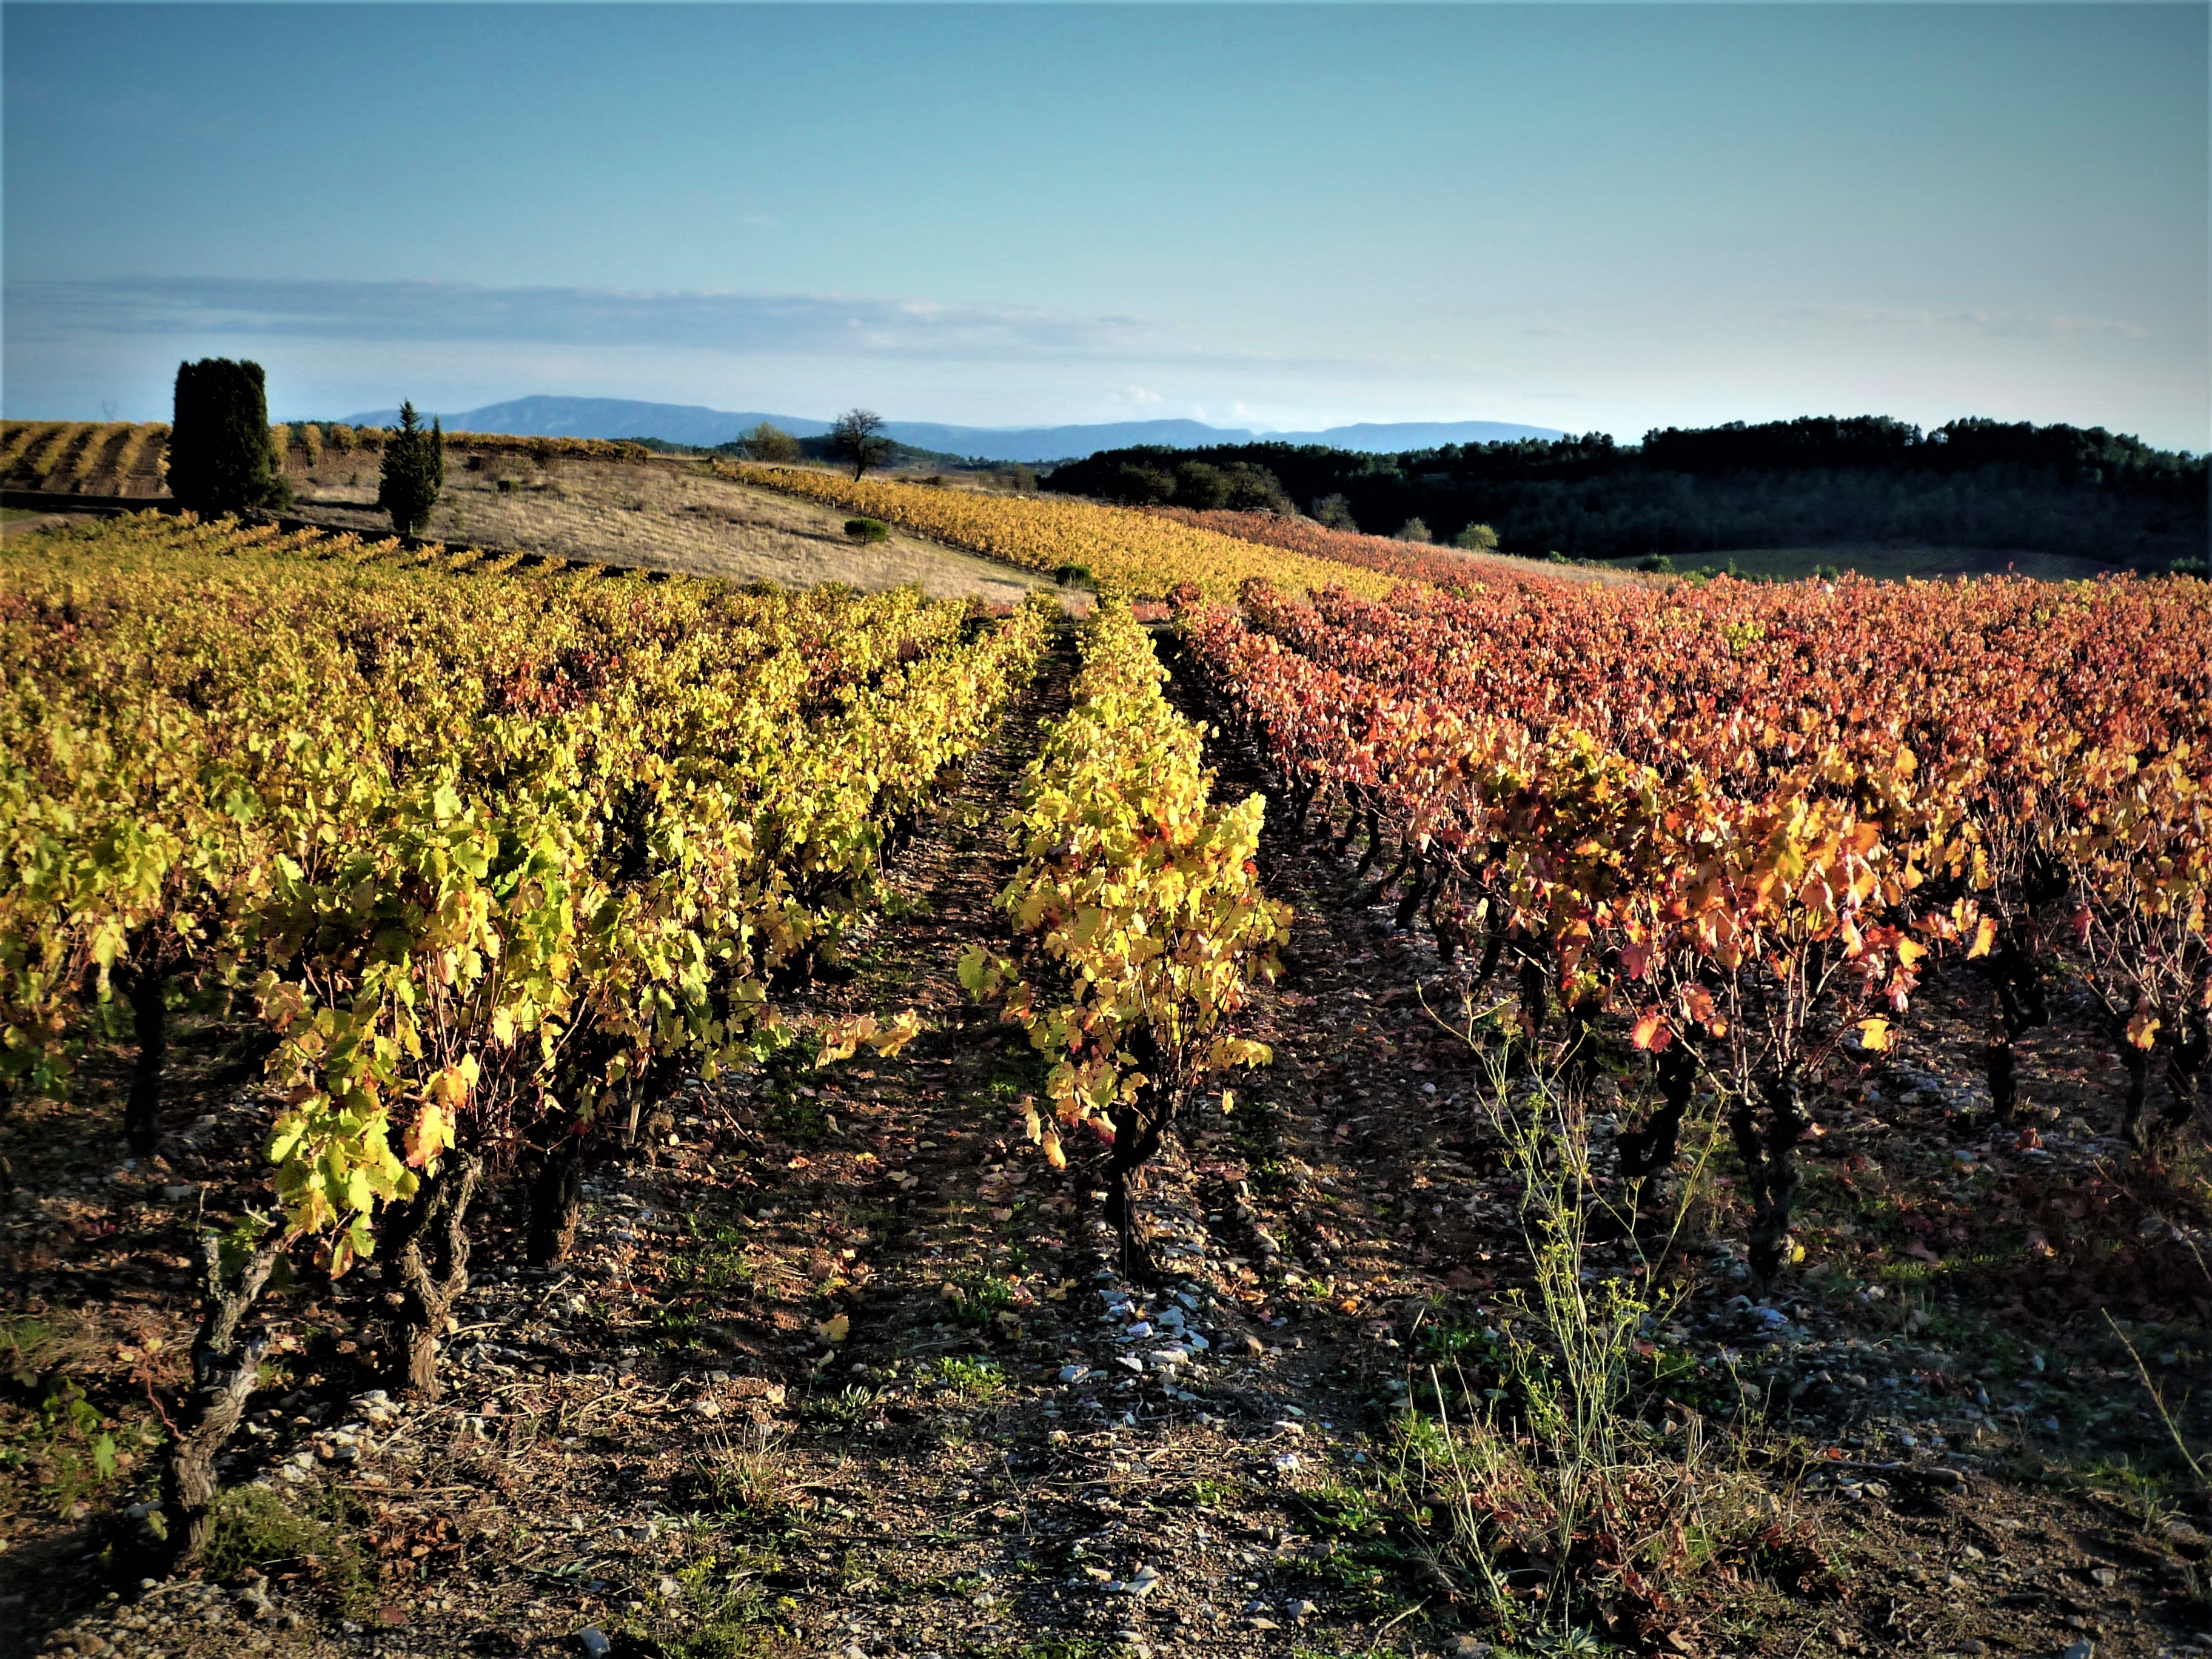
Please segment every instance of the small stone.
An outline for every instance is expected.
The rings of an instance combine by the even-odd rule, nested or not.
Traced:
[[[1478,1640],[1473,1637],[1462,1634],[1455,1638],[1453,1644],[1449,1650],[1449,1659],[1488,1659],[1492,1652],[1491,1644]]]
[[[2070,1644],[2063,1651],[2062,1659],[2095,1659],[2095,1645],[2094,1642],[2085,1639]]]
[[[1276,1622],[1263,1616],[1254,1616],[1247,1620],[1248,1628],[1256,1631],[1272,1631],[1280,1628]]]
[[[1091,1368],[1085,1364],[1071,1364],[1062,1367],[1058,1375],[1059,1382],[1071,1385],[1080,1382],[1091,1374]]]
[[[605,1634],[595,1626],[579,1631],[574,1638],[579,1650],[591,1659],[603,1659],[612,1651],[612,1644]]]
[[[1248,1334],[1243,1340],[1243,1347],[1249,1356],[1256,1358],[1263,1355],[1265,1352],[1264,1344],[1255,1336]]]
[[[1116,1363],[1133,1372],[1141,1373],[1144,1369],[1144,1362],[1136,1356],[1124,1354],[1115,1356]]]
[[[1285,1603],[1285,1610],[1292,1619],[1303,1620],[1313,1615],[1317,1610],[1315,1602],[1302,1599],[1296,1599]]]

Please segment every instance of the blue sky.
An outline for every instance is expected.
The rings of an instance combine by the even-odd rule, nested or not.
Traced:
[[[4,412],[13,416],[161,416],[180,356],[252,355],[268,367],[274,413],[299,418],[416,401],[447,409],[535,392],[624,396],[817,415],[862,402],[895,417],[1005,425],[1170,415],[1284,428],[1358,420],[1486,418],[1635,436],[1651,425],[1875,410],[1933,423],[1962,414],[2104,424],[2177,447],[2209,448],[2207,10],[2203,5],[1264,7],[5,6],[0,15],[4,65]]]

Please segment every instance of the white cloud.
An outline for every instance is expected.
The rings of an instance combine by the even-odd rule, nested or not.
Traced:
[[[1171,326],[1131,316],[1078,317],[1027,308],[949,306],[925,300],[835,295],[627,290],[561,287],[498,289],[428,282],[142,277],[82,282],[40,281],[9,284],[6,299],[9,333],[20,339],[133,335],[339,339],[374,343],[502,342],[544,345],[665,346],[737,354],[842,354],[977,361],[1108,359],[1134,361],[1190,358],[1196,350]]]

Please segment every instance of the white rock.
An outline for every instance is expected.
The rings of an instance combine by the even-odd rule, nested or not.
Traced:
[[[1141,1373],[1144,1369],[1144,1362],[1134,1355],[1123,1354],[1115,1356],[1116,1363],[1133,1372]]]

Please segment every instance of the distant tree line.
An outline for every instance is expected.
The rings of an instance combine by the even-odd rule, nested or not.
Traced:
[[[2203,560],[2208,537],[2206,460],[2095,428],[1962,419],[1932,430],[1871,416],[1650,431],[1640,447],[1619,445],[1604,434],[1381,453],[1261,442],[1181,452],[1154,446],[1112,450],[1054,468],[1042,486],[1128,503],[1301,511],[1333,525],[1390,535],[1415,520],[1449,541],[1474,525],[1492,526],[1505,552],[1609,559],[1778,547],[1901,543],[2078,553],[2134,564]]]

